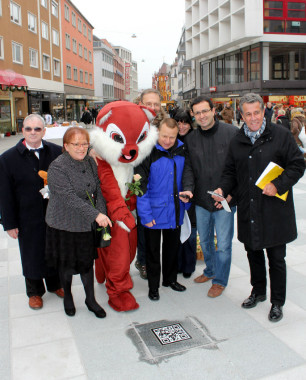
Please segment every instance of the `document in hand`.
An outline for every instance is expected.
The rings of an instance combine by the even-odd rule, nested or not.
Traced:
[[[265,185],[269,183],[280,175],[284,170],[282,167],[273,162],[270,162],[266,168],[256,182],[255,185],[262,189],[266,186]],[[275,196],[283,200],[284,201],[286,201],[288,195],[288,191],[280,196],[278,193]]]

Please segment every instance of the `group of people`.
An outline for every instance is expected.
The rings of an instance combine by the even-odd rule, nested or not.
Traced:
[[[286,243],[293,241],[297,236],[292,187],[304,175],[305,165],[303,155],[290,131],[273,123],[266,117],[263,99],[255,93],[243,95],[239,104],[243,124],[241,129],[218,119],[211,99],[201,95],[192,101],[189,112],[178,108],[171,118],[162,110],[159,92],[150,88],[141,94],[138,102],[156,114],[153,124],[158,128],[158,140],[152,151],[134,170],[141,182],[137,197],[137,226],[138,246],[136,264],[142,278],[148,279],[149,299],[158,302],[161,275],[163,285],[181,293],[187,288],[176,280],[179,271],[188,279],[196,269],[196,237],[198,232],[206,266],[202,274],[193,280],[199,284],[212,281],[207,295],[212,298],[220,296],[228,284],[232,254],[232,240],[234,232],[234,214],[238,209],[238,238],[244,245],[250,266],[252,290],[250,295],[242,304],[242,308],[251,308],[266,299],[267,280],[264,253],[265,248],[269,261],[271,307],[268,317],[270,321],[279,321],[282,317],[286,294]],[[73,316],[76,312],[71,290],[72,276],[79,273],[85,290],[87,308],[101,319],[107,314],[95,299],[93,265],[97,255],[92,238],[91,226],[94,221],[102,228],[112,225],[101,190],[95,160],[88,155],[89,135],[85,128],[71,127],[64,135],[62,148],[44,140],[45,120],[38,115],[30,115],[23,121],[23,140],[0,156],[0,206],[4,230],[13,238],[18,238],[29,306],[36,310],[43,306],[42,296],[45,292],[44,278],[47,289],[63,299],[66,315]],[[271,161],[285,169],[281,175],[269,183],[261,190],[254,183]],[[45,183],[38,175],[39,170],[48,171],[48,184],[51,195],[49,202],[38,193]],[[182,239],[182,225],[190,220],[189,237]],[[286,202],[275,196],[288,192]],[[162,240],[162,266],[160,256],[161,236]]]

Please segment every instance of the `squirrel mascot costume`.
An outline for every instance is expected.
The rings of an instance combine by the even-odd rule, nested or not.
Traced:
[[[130,274],[130,264],[135,257],[137,244],[136,211],[136,195],[131,195],[126,184],[133,182],[134,167],[140,164],[150,153],[156,143],[158,136],[157,128],[149,123],[155,118],[154,112],[146,107],[125,101],[116,101],[108,104],[99,112],[95,128],[91,135],[91,141],[94,149],[104,160],[99,160],[98,169],[102,192],[107,204],[108,217],[114,222],[111,231],[112,239],[109,247],[98,249],[98,257],[95,262],[95,272],[98,283],[105,283],[109,299],[108,303],[115,311],[125,311],[137,309],[139,306],[130,290],[134,286]]]

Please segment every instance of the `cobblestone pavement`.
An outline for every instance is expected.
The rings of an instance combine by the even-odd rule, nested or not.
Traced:
[[[39,312],[29,309],[21,268],[18,244],[0,229],[0,380],[31,380],[67,379],[84,380],[96,380],[205,379],[211,380],[230,379],[306,379],[306,176],[295,186],[294,191],[299,236],[296,241],[288,245],[287,252],[288,275],[287,300],[284,309],[284,318],[278,323],[270,323],[267,317],[270,307],[269,301],[259,303],[255,309],[246,310],[241,308],[241,303],[250,293],[248,262],[242,244],[234,237],[232,266],[229,284],[222,296],[215,299],[206,296],[211,283],[195,284],[192,280],[202,272],[204,264],[198,260],[196,271],[190,279],[185,279],[179,274],[178,281],[187,286],[187,291],[182,293],[173,292],[170,288],[160,287],[160,302],[153,302],[148,299],[147,281],[141,279],[133,263],[131,269],[134,286],[133,293],[141,307],[134,312],[117,313],[108,306],[105,285],[94,284],[97,298],[106,311],[108,316],[101,321],[88,311],[84,303],[85,297],[79,276],[74,276],[73,293],[77,311],[75,317],[67,317],[63,310],[62,300],[49,292],[43,296],[44,306]],[[21,136],[14,136],[0,140],[0,153],[16,143]]]

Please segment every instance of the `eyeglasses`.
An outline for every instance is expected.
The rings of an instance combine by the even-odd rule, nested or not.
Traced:
[[[204,114],[202,115],[204,115],[211,111],[211,109],[203,109],[205,110],[195,112],[194,115],[197,116]]]
[[[35,128],[28,127],[24,127],[24,130],[27,132],[32,132],[34,129],[34,132],[40,132],[44,129],[43,128],[39,127],[33,127]]]
[[[89,147],[89,143],[80,144],[78,143],[69,143],[75,148],[79,148],[79,147],[83,148],[87,148]]]

